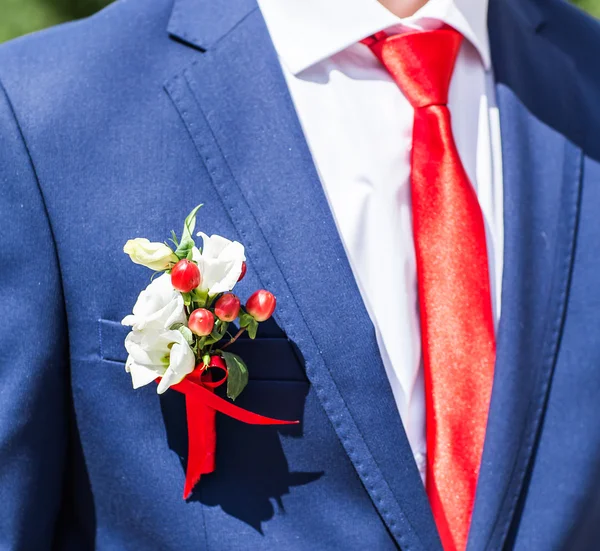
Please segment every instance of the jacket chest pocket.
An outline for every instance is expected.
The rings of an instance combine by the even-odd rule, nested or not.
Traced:
[[[293,343],[283,335],[259,337],[254,340],[249,339],[244,335],[228,348],[229,351],[239,355],[248,366],[250,381],[284,381],[304,383],[308,383],[300,354]],[[125,363],[127,359],[127,352],[124,345],[125,338],[131,329],[116,321],[104,319],[99,319],[99,355],[101,360],[121,363]],[[273,335],[273,330],[269,333]]]

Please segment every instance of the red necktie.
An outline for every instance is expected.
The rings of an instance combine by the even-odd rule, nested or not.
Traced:
[[[414,108],[414,122],[411,161],[411,193],[425,379],[427,428],[427,492],[445,551],[465,551],[483,447],[492,384],[495,356],[495,342],[484,222],[477,198],[459,157],[453,136],[447,103],[449,86],[462,36],[452,28],[413,32],[387,37],[380,33],[365,41],[389,72]]]

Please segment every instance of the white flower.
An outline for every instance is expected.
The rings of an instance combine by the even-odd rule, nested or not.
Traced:
[[[163,274],[150,283],[146,289],[141,292],[133,309],[133,314],[127,316],[122,320],[122,324],[132,326],[134,330],[141,331],[147,328],[152,329],[156,332],[168,329],[175,323],[185,323],[187,319],[185,314],[183,298],[179,292],[171,286],[170,274]]]
[[[137,264],[143,265],[155,271],[161,271],[167,269],[171,263],[176,263],[178,259],[170,248],[165,243],[151,242],[145,238],[137,238],[127,241],[123,249],[125,253],[129,255],[132,261]]]
[[[242,244],[217,235],[208,236],[200,231],[197,235],[203,237],[203,247],[202,254],[195,246],[193,250],[193,260],[197,263],[202,275],[201,290],[208,291],[209,296],[231,291],[237,282],[242,270],[242,264],[245,260],[244,249]]]
[[[186,375],[192,372],[195,366],[195,355],[182,333],[176,330],[170,330],[159,332],[149,329],[142,331],[132,330],[125,339],[125,346],[129,355],[126,364],[126,371],[131,374],[134,389],[148,384],[157,378],[162,377],[156,391],[160,394],[164,393],[169,387],[182,381]]]
[[[170,329],[174,323],[185,323],[187,319],[181,294],[173,288],[168,274],[163,274],[152,282],[141,292],[131,314],[124,318],[121,324],[132,326],[133,330],[126,337],[125,346],[129,355],[126,364],[126,371],[131,374],[134,389],[150,383],[158,377],[162,378],[157,390],[159,394],[165,392],[171,385],[179,383],[186,375],[192,372],[195,366],[195,354],[180,331]]]

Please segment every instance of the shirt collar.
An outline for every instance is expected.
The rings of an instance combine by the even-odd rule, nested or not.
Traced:
[[[308,68],[377,32],[400,25],[411,28],[435,28],[441,22],[448,24],[461,33],[478,51],[485,69],[491,66],[487,22],[488,0],[431,0],[413,16],[399,19],[376,0],[257,0],[267,25],[276,50],[281,60],[295,76]]]

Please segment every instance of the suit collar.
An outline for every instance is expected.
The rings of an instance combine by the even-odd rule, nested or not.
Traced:
[[[229,0],[225,1],[195,0],[175,0],[168,26],[168,31],[171,36],[202,50],[207,50],[227,34],[246,17],[258,8],[256,0]],[[544,21],[544,15],[536,0],[488,0],[492,3],[506,4],[521,20],[523,24],[533,30],[540,28]]]
[[[330,0],[326,2],[319,0],[258,0],[261,11],[265,19],[280,59],[293,74],[298,74],[319,62],[334,55],[359,42],[363,39],[380,31],[394,33],[412,29],[438,28],[442,23],[452,26],[470,41],[479,53],[485,67],[489,69],[490,61],[487,21],[488,0],[473,2],[469,0],[431,0],[411,17],[401,18],[394,15],[376,0]]]
[[[542,8],[539,3],[539,0],[490,0],[490,5],[493,5],[493,10],[511,11],[516,17],[520,26],[531,32],[537,32],[543,25],[545,21],[545,15]],[[491,17],[488,22],[490,26],[496,24]]]
[[[255,0],[221,0],[217,1],[201,0],[175,0],[167,30],[171,36],[183,42],[202,50],[207,50],[213,46],[239,24],[246,17],[258,8]]]

